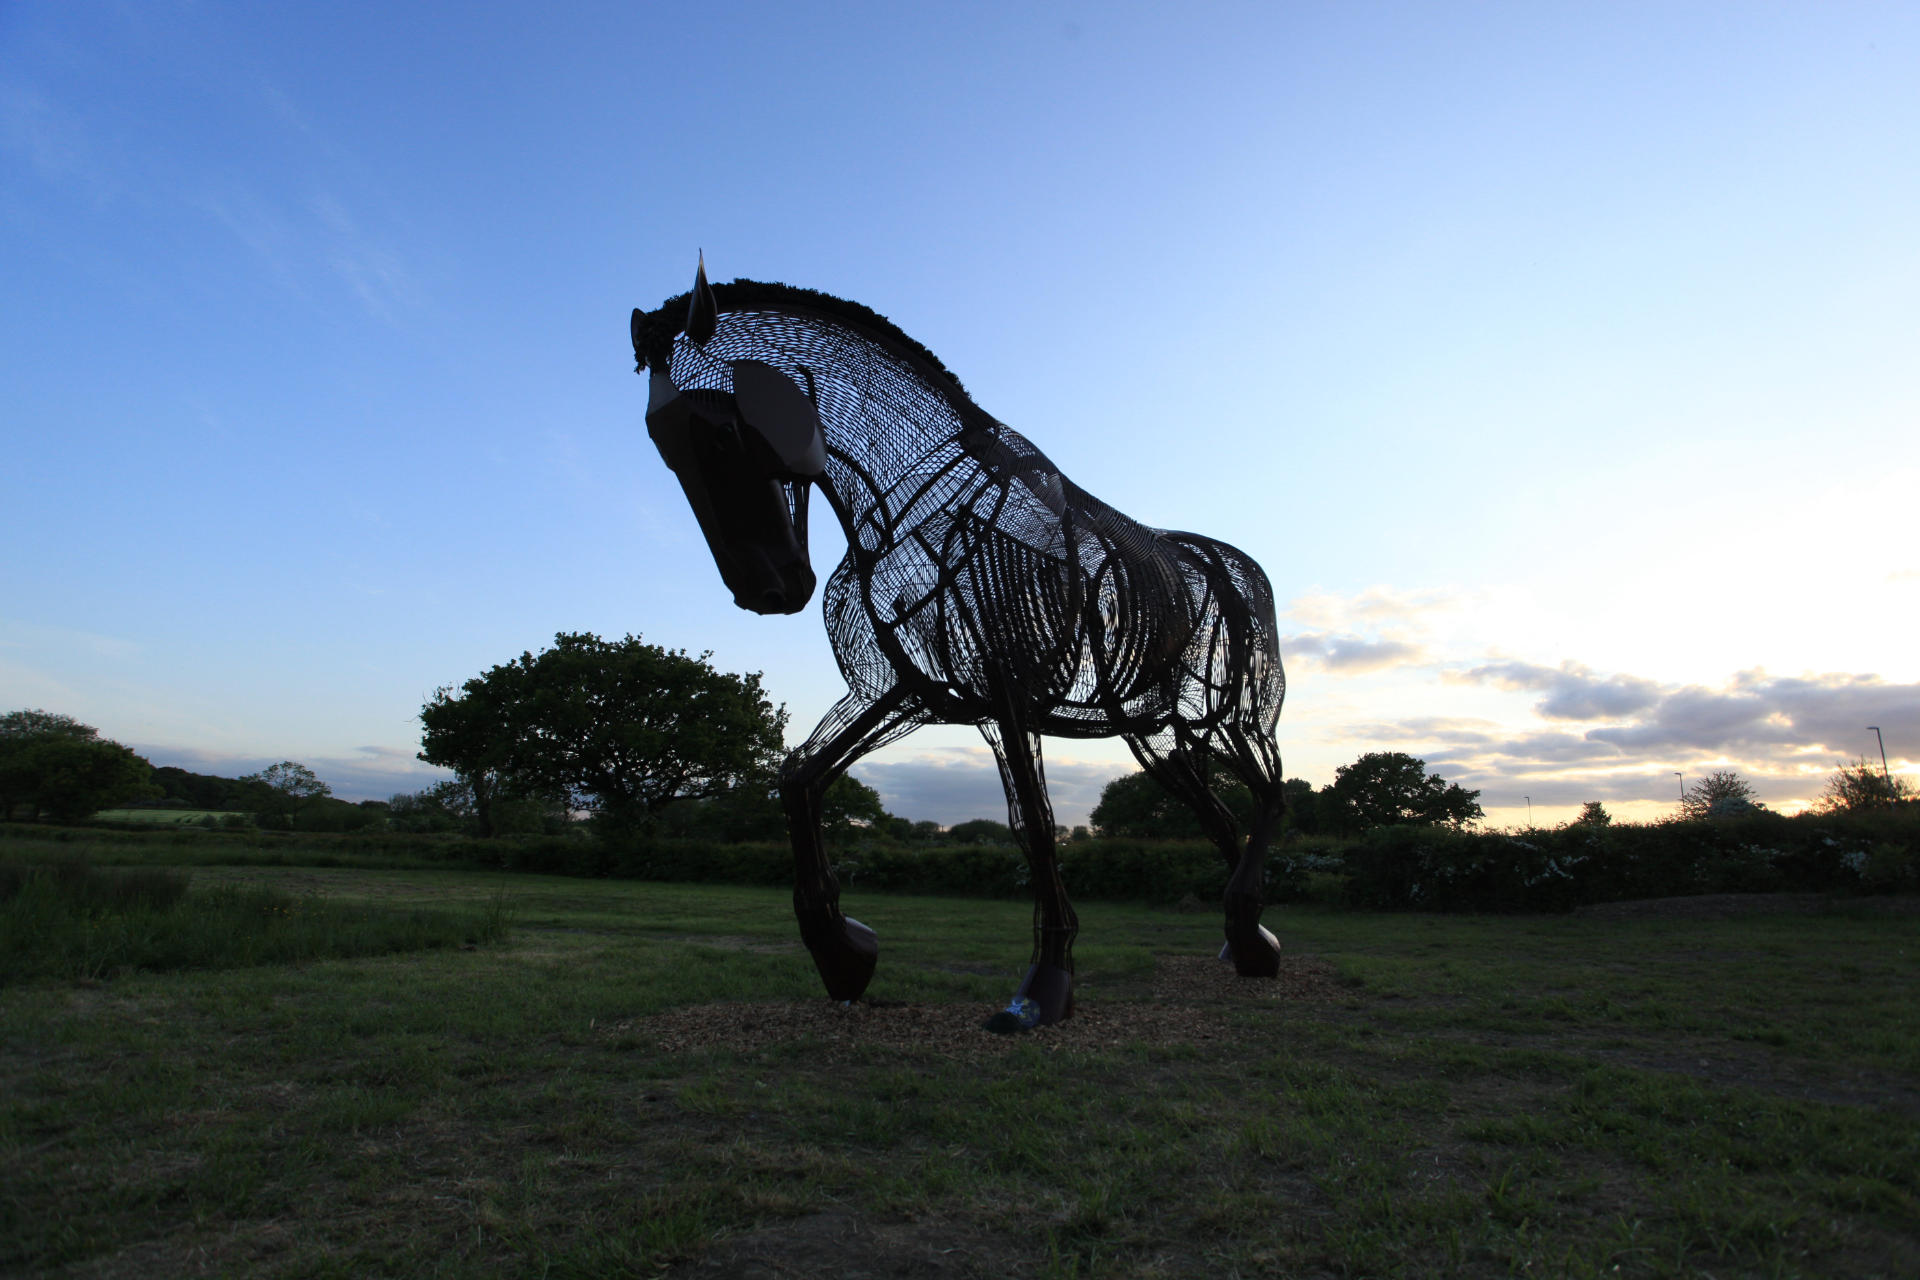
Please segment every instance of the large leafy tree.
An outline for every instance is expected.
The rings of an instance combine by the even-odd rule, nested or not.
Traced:
[[[98,739],[98,732],[95,727],[84,724],[69,716],[37,709],[21,709],[0,716],[0,740],[11,740],[52,736],[84,740]]]
[[[330,786],[319,778],[312,769],[301,763],[289,760],[276,763],[259,772],[238,778],[235,794],[238,802],[254,813],[261,824],[271,828],[285,829],[293,826],[297,815],[314,804],[331,796]]]
[[[673,801],[717,796],[770,771],[782,748],[786,712],[767,701],[757,673],[741,676],[714,670],[708,658],[645,643],[635,635],[611,642],[587,633],[559,633],[552,648],[492,668],[455,689],[441,688],[422,709],[423,760],[454,769],[472,787],[485,829],[493,829],[485,811],[505,795],[558,797],[620,829],[643,824]]]
[[[1193,810],[1142,770],[1115,778],[1107,783],[1089,817],[1094,830],[1104,838],[1199,839],[1205,835]],[[1243,827],[1250,821],[1254,804],[1248,788],[1236,779],[1217,776],[1212,779],[1213,790]]]
[[[154,794],[149,763],[122,744],[99,738],[97,730],[66,716],[37,710],[21,710],[0,716],[0,817],[10,817],[17,806],[30,806],[35,821],[44,814],[60,821],[76,821],[101,808]]]
[[[1610,826],[1613,820],[1600,801],[1589,801],[1584,804],[1581,813],[1570,825],[1583,827],[1594,828]]]
[[[770,773],[752,779],[721,794],[673,806],[657,819],[656,835],[709,839],[728,842],[781,840],[788,834],[785,814],[779,798],[777,779]],[[822,798],[822,831],[832,839],[846,839],[862,829],[884,835],[894,835],[897,820],[887,813],[877,792],[851,775],[841,774],[826,789]]]
[[[1914,800],[1920,793],[1905,776],[1892,776],[1863,758],[1852,764],[1843,764],[1829,780],[1818,805],[1824,812],[1847,812],[1890,807],[1902,802]]]
[[[282,799],[289,805],[331,796],[331,787],[319,778],[311,768],[295,761],[282,761],[254,774],[245,775],[237,780],[243,784],[258,784]]]
[[[1681,816],[1688,820],[1715,819],[1742,816],[1765,811],[1758,802],[1750,785],[1735,771],[1715,771],[1684,789],[1681,805]]]
[[[1484,815],[1476,790],[1467,790],[1427,771],[1425,761],[1402,752],[1367,753],[1351,764],[1337,768],[1335,780],[1319,796],[1323,816],[1344,830],[1356,832],[1387,825],[1444,825],[1458,827],[1469,825]]]

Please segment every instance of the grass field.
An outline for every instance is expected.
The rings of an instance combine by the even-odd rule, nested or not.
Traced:
[[[1092,903],[1082,907],[1080,1015],[1063,1028],[1004,1040],[974,1030],[1024,968],[1029,911],[1016,904],[850,894],[846,905],[883,940],[873,1004],[842,1012],[821,998],[781,892],[403,870],[196,867],[193,894],[261,889],[343,909],[484,911],[508,894],[512,927],[506,941],[355,958],[16,982],[0,987],[0,1274],[89,1276],[1180,1275],[1909,1276],[1920,1274],[1920,935],[1914,916],[1856,910],[1719,919],[1484,918],[1270,910],[1289,957],[1281,984],[1241,983],[1202,958],[1218,944],[1213,916]]]
[[[95,821],[133,825],[168,826],[194,826],[210,819],[217,823],[224,819],[244,819],[249,816],[242,812],[195,809],[112,809],[100,811],[92,816]]]

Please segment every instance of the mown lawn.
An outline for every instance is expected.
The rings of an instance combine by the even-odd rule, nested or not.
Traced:
[[[1081,1018],[1054,1032],[1002,1041],[971,1029],[1008,995],[1027,957],[1028,909],[1019,904],[848,894],[848,910],[879,930],[884,955],[871,1006],[836,1019],[798,946],[784,892],[410,870],[195,867],[194,892],[265,886],[304,902],[490,910],[506,894],[512,929],[505,942],[343,959],[32,980],[0,986],[0,1274],[149,1275],[1233,1275],[1910,1276],[1920,1273],[1920,936],[1914,916],[1839,912],[1720,920],[1441,917],[1269,911],[1306,985],[1295,999],[1225,978],[1165,988],[1218,945],[1213,916],[1091,903],[1081,908]],[[797,1039],[777,1032],[798,1001],[810,1018]]]

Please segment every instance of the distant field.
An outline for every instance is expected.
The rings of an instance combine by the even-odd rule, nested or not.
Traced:
[[[420,870],[194,866],[192,890],[264,887],[297,900],[476,910],[506,894],[512,930],[507,942],[345,959],[18,983],[0,989],[0,1274],[332,1276],[922,1275],[941,1276],[1912,1276],[1920,1273],[1920,940],[1911,917],[1854,908],[1722,918],[1449,917],[1274,909],[1267,918],[1288,949],[1280,983],[1241,983],[1215,964],[1215,916],[1091,902],[1082,907],[1080,1015],[1059,1029],[1002,1040],[975,1029],[1025,967],[1030,919],[1025,904],[848,893],[849,912],[879,929],[883,959],[868,1004],[842,1011],[820,996],[784,891]]]
[[[191,809],[114,809],[100,811],[94,815],[95,820],[118,823],[164,826],[197,824],[210,818],[217,822],[228,817],[245,818],[245,813]]]

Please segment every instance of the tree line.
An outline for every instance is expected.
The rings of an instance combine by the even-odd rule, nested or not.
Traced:
[[[1306,835],[1357,835],[1378,826],[1405,825],[1465,828],[1484,816],[1477,792],[1448,782],[1428,770],[1424,761],[1401,752],[1367,753],[1337,770],[1334,782],[1318,789],[1302,778],[1286,779],[1283,785],[1288,807],[1288,829]],[[1107,837],[1201,839],[1204,835],[1192,811],[1143,771],[1109,781],[1090,817],[1095,834]],[[1216,792],[1244,830],[1251,823],[1254,805],[1250,791],[1235,779],[1216,780]]]
[[[452,770],[456,778],[384,801],[346,802],[304,765],[290,760],[235,779],[158,767],[68,715],[24,709],[0,716],[0,818],[72,822],[118,804],[186,808],[241,815],[251,824],[281,830],[451,832],[490,836],[565,833],[584,818],[592,830],[611,840],[675,838],[728,842],[781,841],[787,833],[776,782],[788,716],[767,697],[759,676],[716,671],[709,654],[666,649],[633,635],[610,641],[588,633],[561,632],[552,645],[435,691],[421,708],[422,760]],[[1341,767],[1323,788],[1298,778],[1284,780],[1290,830],[1300,835],[1352,836],[1383,827],[1469,828],[1484,816],[1478,792],[1447,781],[1405,752],[1373,752]],[[985,817],[947,828],[890,814],[872,788],[844,774],[826,792],[823,819],[830,835],[864,832],[900,843],[1010,843],[1008,825]],[[1085,827],[1058,833],[1067,838],[1201,839],[1193,813],[1141,771],[1110,780]],[[1914,787],[1860,760],[1833,775],[1818,807],[1826,811],[1853,811],[1913,803]],[[1747,782],[1722,770],[1686,789],[1680,816],[1704,819],[1760,811]],[[1217,793],[1245,827],[1254,803],[1244,784],[1220,778]],[[1611,821],[1596,801],[1576,821],[1594,826]]]
[[[217,777],[169,766],[157,767],[124,745],[102,737],[96,728],[67,715],[27,708],[0,715],[0,818],[77,823],[104,809],[123,807],[202,810],[229,815],[228,824],[286,830],[345,831],[385,826],[388,803],[375,801],[353,803],[332,797],[331,788],[303,763],[284,761],[239,778]]]

